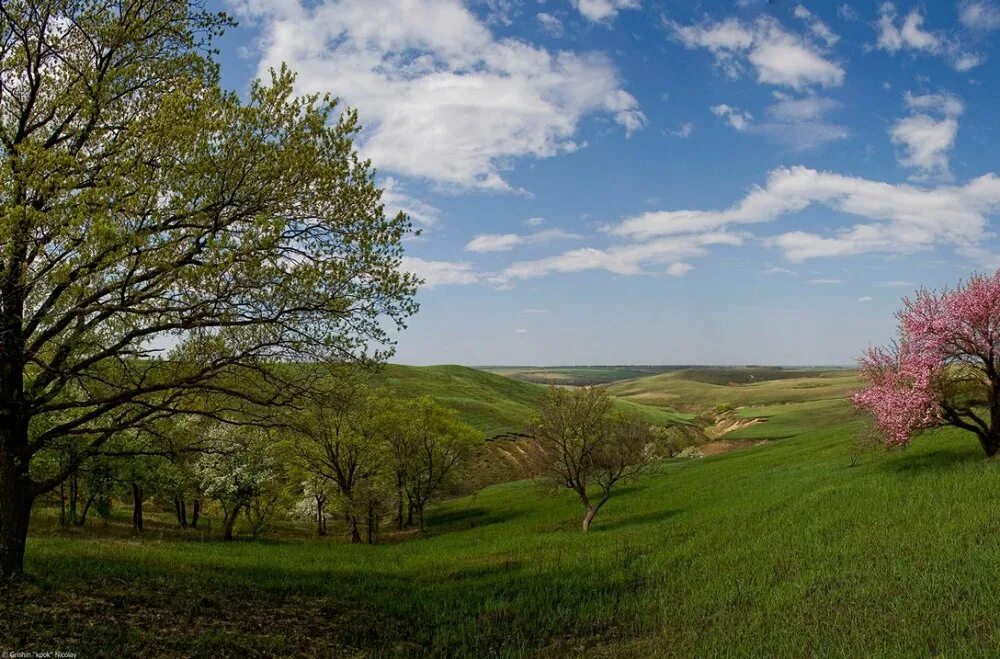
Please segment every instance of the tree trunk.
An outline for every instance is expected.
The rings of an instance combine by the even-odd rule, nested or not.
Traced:
[[[69,489],[70,493],[69,498],[69,508],[68,519],[73,525],[77,525],[77,508],[79,493],[78,477],[75,473],[69,477]]]
[[[200,499],[194,499],[192,509],[192,515],[190,523],[190,528],[197,528],[197,525],[201,507],[201,503]]]
[[[327,533],[326,528],[326,523],[324,509],[325,500],[321,497],[316,497],[317,513],[317,534],[320,536],[326,536]]]
[[[133,525],[133,530],[138,533],[143,532],[143,492],[142,485],[132,480],[133,508],[133,513],[132,517]]]
[[[59,521],[59,526],[65,526],[68,524],[66,502],[65,484],[60,482],[59,489],[60,508]]]
[[[33,499],[27,474],[22,474],[11,457],[5,453],[3,443],[4,438],[0,435],[0,584],[22,578],[25,548]]]
[[[183,497],[175,497],[174,504],[175,502],[175,511],[179,526],[183,529],[187,529],[188,525],[186,513],[186,505]]]
[[[352,514],[348,514],[346,518],[349,528],[352,544],[357,544],[362,543],[362,538],[360,534],[356,517]]]
[[[417,507],[417,513],[419,525],[419,530],[424,533],[425,527],[425,523],[424,504],[419,504]]]
[[[224,510],[224,541],[230,541],[234,540],[233,529],[240,510],[241,506],[237,505],[231,512]]]
[[[588,532],[596,515],[601,508],[608,500],[610,496],[606,495],[595,505],[590,505],[589,503],[585,502],[587,512],[582,522],[582,532]]]
[[[97,496],[97,492],[90,494],[78,519],[74,520],[73,524],[80,527],[84,526],[88,512]]]

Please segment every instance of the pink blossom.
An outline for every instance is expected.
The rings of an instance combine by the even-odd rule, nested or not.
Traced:
[[[984,382],[996,372],[998,357],[995,352],[1000,346],[1000,271],[990,276],[977,275],[954,291],[945,290],[939,293],[922,290],[912,299],[906,299],[899,315],[899,337],[890,349],[871,348],[860,360],[861,376],[866,388],[852,397],[854,404],[872,414],[887,443],[896,445],[907,444],[918,431],[942,423],[943,383],[955,375],[954,365],[961,364],[980,374]]]

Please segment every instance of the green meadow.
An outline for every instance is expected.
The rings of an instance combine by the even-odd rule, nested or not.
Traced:
[[[434,506],[425,535],[400,534],[377,546],[349,545],[342,538],[314,539],[306,526],[287,523],[266,541],[221,543],[212,531],[175,531],[167,514],[152,515],[144,538],[130,537],[125,516],[84,529],[60,530],[51,509],[36,514],[26,557],[31,583],[0,601],[0,648],[63,649],[86,655],[247,656],[279,654],[369,656],[924,656],[996,656],[1000,651],[1000,472],[970,436],[951,430],[932,431],[903,451],[859,446],[863,426],[844,397],[856,379],[843,373],[735,386],[711,385],[668,373],[615,385],[617,395],[689,411],[726,404],[737,418],[766,419],[723,436],[764,442],[711,457],[668,459],[616,493],[587,535],[579,532],[580,505],[570,494],[552,492],[533,481],[508,482]],[[469,388],[454,403],[471,415],[515,415],[514,403],[529,405],[530,398],[478,402]],[[429,383],[419,386],[410,370],[396,368],[398,383],[448,396],[449,369],[428,369]],[[509,393],[529,392],[514,382]]]

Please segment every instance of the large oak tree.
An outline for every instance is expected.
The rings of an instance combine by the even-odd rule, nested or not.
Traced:
[[[32,503],[101,450],[115,434],[154,426],[166,416],[194,413],[250,423],[264,405],[283,402],[297,391],[311,371],[294,363],[381,359],[392,349],[388,331],[414,312],[414,277],[400,272],[401,241],[411,229],[405,216],[387,217],[369,164],[357,157],[352,140],[359,128],[354,112],[340,113],[331,98],[294,96],[292,74],[284,69],[253,85],[244,99],[222,90],[210,42],[230,21],[184,0],[5,0],[0,3],[0,581],[20,575]],[[71,444],[73,458],[51,473],[32,468],[47,452]]]

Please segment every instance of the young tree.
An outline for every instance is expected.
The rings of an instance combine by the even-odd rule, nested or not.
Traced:
[[[603,388],[585,387],[571,390],[553,387],[546,394],[533,425],[533,435],[542,448],[540,470],[556,487],[565,487],[576,493],[586,510],[581,530],[588,531],[596,515],[609,499],[615,486],[624,479],[634,476],[650,461],[656,437],[651,426],[636,415],[615,411],[613,401]],[[596,485],[600,494],[593,500],[591,488]]]
[[[885,442],[890,445],[905,445],[922,430],[941,425],[955,426],[976,435],[986,456],[995,456],[1000,450],[1000,275],[999,271],[991,276],[976,275],[956,289],[937,292],[922,290],[912,299],[905,299],[899,315],[898,339],[889,348],[871,348],[860,360],[864,389],[852,397],[856,406],[872,415]]]
[[[342,387],[334,385],[304,398],[301,402],[302,409],[296,412],[288,423],[296,432],[295,451],[302,467],[312,475],[326,480],[335,486],[339,506],[346,522],[353,543],[362,543],[361,525],[368,513],[368,508],[358,495],[362,489],[371,489],[366,483],[376,478],[379,472],[387,467],[387,455],[379,433],[383,418],[378,400],[362,388],[350,386]]]
[[[202,11],[198,3],[169,0],[5,0],[0,3],[0,481],[0,581],[20,576],[32,504],[38,496],[57,487],[115,435],[175,414],[224,415],[239,406],[239,420],[265,422],[266,416],[252,411],[288,401],[309,382],[308,369],[274,368],[277,361],[379,360],[391,352],[390,328],[414,312],[415,277],[400,272],[402,238],[411,231],[405,216],[386,217],[369,163],[359,159],[351,141],[359,129],[355,112],[339,114],[329,97],[294,97],[294,76],[284,68],[250,89],[245,101],[220,89],[218,67],[209,57],[212,39],[230,22],[225,16]],[[74,442],[73,459],[44,477],[32,467],[53,445]],[[176,346],[166,359],[159,359],[164,344]]]
[[[458,420],[455,412],[441,406],[429,397],[423,397],[410,402],[403,407],[403,416],[394,417],[403,422],[402,428],[392,427],[384,428],[385,437],[400,440],[400,446],[393,453],[398,456],[394,471],[402,475],[402,480],[408,503],[417,517],[420,530],[425,531],[425,511],[428,503],[445,492],[453,482],[480,436],[474,429]]]
[[[252,516],[251,508],[255,499],[274,489],[273,482],[278,475],[276,461],[272,452],[274,443],[263,430],[219,426],[214,433],[214,451],[201,456],[196,465],[202,489],[206,496],[217,502],[223,512],[223,528],[224,540],[229,541],[233,540],[234,527],[240,513],[245,511]]]

